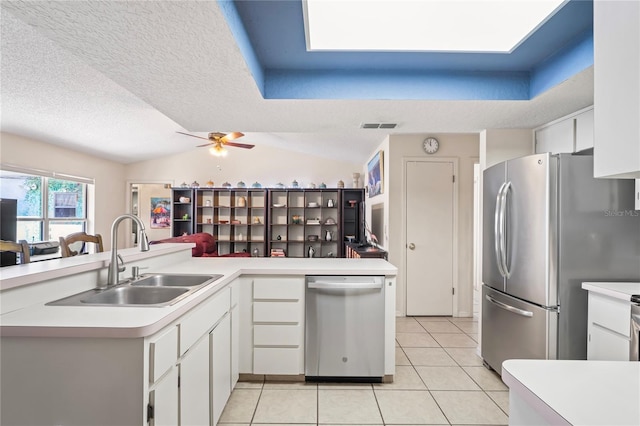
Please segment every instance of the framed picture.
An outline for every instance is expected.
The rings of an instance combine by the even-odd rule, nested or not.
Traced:
[[[171,202],[170,198],[151,197],[150,224],[150,228],[170,228],[171,224],[170,217],[171,219]]]
[[[383,193],[384,186],[384,182],[383,157],[384,151],[380,150],[374,156],[368,163],[368,172],[367,183],[368,193],[370,198],[378,195]]]

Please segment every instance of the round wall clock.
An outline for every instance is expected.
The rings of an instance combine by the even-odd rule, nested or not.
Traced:
[[[439,143],[436,138],[431,137],[427,137],[423,142],[423,147],[424,151],[428,154],[433,154],[437,152],[439,148]]]

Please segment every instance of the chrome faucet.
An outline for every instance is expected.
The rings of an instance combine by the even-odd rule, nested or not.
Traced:
[[[123,272],[125,269],[124,263],[121,267],[119,261],[123,263],[122,258],[117,252],[117,232],[119,223],[128,218],[136,222],[139,228],[139,237],[140,251],[149,251],[149,242],[145,231],[145,227],[141,220],[138,217],[131,214],[125,214],[117,217],[114,221],[111,228],[111,254],[110,263],[108,269],[108,275],[107,286],[116,285],[119,281],[119,272]]]

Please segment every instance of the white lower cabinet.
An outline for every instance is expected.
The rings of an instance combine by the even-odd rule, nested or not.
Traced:
[[[269,375],[298,375],[304,373],[304,291],[305,281],[304,277],[294,277],[274,276],[272,277],[254,277],[253,282],[253,373]]]
[[[209,339],[205,336],[189,349],[185,356],[181,360],[179,365],[180,381],[179,397],[180,405],[180,425],[185,426],[200,426],[210,424],[209,391]]]
[[[232,388],[231,367],[231,320],[228,313],[216,326],[211,332],[209,336],[210,348],[210,366],[211,402],[212,424],[216,425],[221,415],[225,405],[231,393]]]
[[[631,332],[631,309],[630,302],[617,299],[590,291],[588,298],[588,333],[587,356],[588,360],[628,361]]]
[[[234,389],[239,379],[240,339],[240,310],[237,305],[231,309],[230,317],[231,319],[231,388]]]
[[[178,391],[178,368],[172,367],[168,373],[157,384],[150,394],[149,407],[155,407],[154,413],[147,413],[147,417],[151,418],[149,424],[152,426],[173,426],[178,424],[178,418],[179,414],[178,405],[179,398]]]
[[[231,336],[230,289],[226,288],[202,303],[173,324],[149,338],[149,370],[150,388],[148,413],[149,425],[166,425],[196,426],[216,424],[231,392]]]

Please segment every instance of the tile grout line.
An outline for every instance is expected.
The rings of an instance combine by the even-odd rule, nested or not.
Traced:
[[[480,389],[487,397],[493,403],[503,412],[502,408],[498,406],[498,405],[486,392],[468,373],[458,361],[454,358],[447,352],[447,348],[441,345],[437,341],[427,329],[418,321],[418,322],[425,330],[429,335],[432,338],[437,342],[444,351],[455,363]],[[444,417],[451,426],[452,424],[451,420],[447,416],[435,397],[434,397],[431,389],[427,385],[424,381],[422,377],[417,371],[416,367],[407,355],[407,358],[415,372],[425,386],[429,394]],[[461,331],[463,335],[468,335],[458,327],[452,322],[447,319],[447,322],[452,324]],[[404,347],[398,342],[398,343],[404,353]]]

